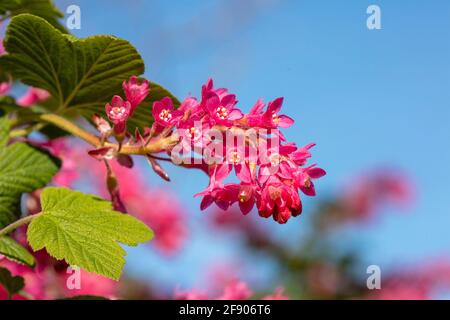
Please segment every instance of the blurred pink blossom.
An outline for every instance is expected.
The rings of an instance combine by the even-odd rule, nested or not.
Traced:
[[[0,96],[4,96],[5,95],[10,91],[12,86],[10,82],[4,82],[0,83]]]
[[[80,282],[80,287],[78,288],[69,289],[67,285],[68,278],[74,274],[59,273],[59,286],[64,289],[64,295],[69,297],[81,295],[90,295],[99,296],[107,298],[112,299],[116,298],[118,290],[118,283],[114,281],[104,277],[91,273],[85,271],[81,269],[79,270]]]
[[[0,39],[0,56],[5,54],[6,52],[5,47],[4,49],[3,39]]]
[[[80,156],[77,149],[72,146],[75,146],[67,141],[69,140],[62,138],[51,140],[49,142],[43,145],[43,146],[48,148],[51,153],[62,160],[62,165],[60,170],[53,179],[53,183],[59,186],[63,186],[68,187],[72,185],[79,177],[78,168],[78,162],[77,160]]]
[[[224,291],[222,295],[217,298],[217,300],[242,300],[249,299],[252,294],[252,292],[249,288],[247,284],[245,282],[237,280],[232,280],[224,289]]]
[[[17,100],[17,104],[23,107],[28,107],[40,102],[42,102],[46,100],[50,97],[50,94],[45,90],[37,88],[31,87],[30,87],[26,93]]]
[[[364,176],[353,182],[343,195],[342,202],[344,206],[350,213],[353,218],[360,219],[367,219],[371,217],[383,206],[393,204],[399,206],[406,206],[414,200],[414,190],[413,185],[406,175],[398,170],[389,169],[387,170],[378,170]]]
[[[289,300],[289,298],[288,296],[284,294],[284,289],[280,287],[278,288],[277,288],[273,294],[265,296],[262,300]]]
[[[375,290],[367,297],[371,299],[390,300],[427,300],[436,298],[435,294],[442,290],[450,293],[450,259],[439,258],[437,259],[431,259],[425,263],[421,263],[415,266],[404,267],[390,273],[382,282],[382,286],[380,290]]]
[[[252,293],[248,286],[245,282],[236,279],[229,282],[224,288],[222,294],[214,298],[205,293],[195,289],[188,291],[184,291],[177,289],[175,291],[174,298],[178,300],[244,300],[249,299]]]

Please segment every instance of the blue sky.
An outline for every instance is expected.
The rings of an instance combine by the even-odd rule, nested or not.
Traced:
[[[448,182],[450,178],[450,104],[450,2],[444,0],[424,1],[305,0],[301,1],[254,0],[190,1],[98,0],[94,1],[57,0],[55,4],[63,10],[70,4],[79,4],[82,15],[82,29],[72,32],[81,37],[97,34],[113,34],[131,41],[141,53],[146,63],[146,76],[170,89],[181,99],[190,93],[198,95],[202,83],[212,76],[218,85],[227,87],[238,95],[242,109],[248,110],[260,96],[267,101],[280,96],[285,96],[284,111],[298,121],[287,133],[288,138],[302,144],[315,141],[314,160],[329,171],[327,177],[318,183],[318,192],[327,193],[340,188],[349,178],[370,168],[382,165],[397,166],[410,174],[417,187],[418,198],[412,210],[401,215],[390,209],[374,224],[353,233],[352,241],[364,243],[367,262],[382,265],[401,264],[441,255],[450,255],[450,207]],[[202,216],[198,210],[199,201],[192,198],[193,193],[206,185],[206,178],[196,173],[170,169],[173,183],[169,186],[179,192],[196,233],[183,256],[167,261],[148,250],[135,249],[130,253],[129,271],[146,277],[156,269],[162,281],[189,286],[198,282],[203,268],[208,262],[229,260],[240,254],[233,238],[212,239],[202,225]],[[380,5],[382,15],[382,30],[368,30],[366,26],[366,8],[372,4]],[[301,220],[290,220],[288,226],[272,225],[279,232],[302,229]],[[315,199],[306,199],[305,215],[314,204]],[[156,181],[155,177],[149,172],[149,180]]]

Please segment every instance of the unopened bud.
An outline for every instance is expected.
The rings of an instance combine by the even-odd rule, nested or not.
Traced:
[[[156,160],[149,155],[147,155],[147,159],[155,173],[159,175],[160,177],[166,181],[170,182],[170,178],[168,174],[165,171],[159,164]]]

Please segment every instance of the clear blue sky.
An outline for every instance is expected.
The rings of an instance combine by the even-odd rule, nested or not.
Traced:
[[[70,4],[79,4],[82,14],[82,29],[72,32],[79,37],[103,33],[116,35],[131,41],[145,58],[147,77],[164,85],[181,98],[190,93],[198,95],[201,84],[209,77],[237,94],[242,109],[247,110],[260,96],[267,100],[280,96],[285,96],[285,112],[297,120],[296,126],[288,130],[288,138],[301,144],[313,141],[318,143],[313,158],[329,171],[327,177],[318,183],[318,193],[328,193],[336,190],[350,177],[368,168],[386,164],[400,167],[408,172],[417,185],[419,197],[412,211],[401,215],[391,210],[374,224],[360,231],[354,239],[365,243],[367,261],[381,266],[421,260],[438,255],[450,255],[450,196],[449,192],[450,170],[450,2],[445,0],[419,1],[310,0],[306,1],[249,0],[196,1],[100,0],[92,1],[60,0],[55,3],[64,10]],[[189,286],[196,284],[208,260],[224,261],[240,255],[233,238],[213,239],[202,226],[202,216],[198,210],[199,200],[192,198],[193,193],[206,185],[206,178],[196,173],[170,169],[174,181],[170,186],[180,193],[196,233],[183,256],[168,261],[147,250],[132,250],[128,268],[132,272],[145,276],[158,273],[158,281]],[[380,5],[382,13],[382,30],[369,31],[366,27],[366,8],[371,4]],[[280,231],[302,228],[300,220],[292,220],[287,227],[272,225]],[[313,205],[315,199],[307,199],[305,215]],[[157,180],[149,171],[149,180]]]

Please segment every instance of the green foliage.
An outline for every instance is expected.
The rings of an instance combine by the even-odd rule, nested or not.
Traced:
[[[47,105],[48,110],[69,112],[74,115],[73,110],[91,120],[93,113],[104,114],[104,107],[115,94],[123,96],[122,83],[132,75],[141,75],[144,71],[144,64],[138,52],[129,42],[112,36],[97,36],[81,39],[63,34],[51,26],[43,19],[30,15],[23,14],[13,18],[7,30],[5,41],[5,47],[9,54],[0,58],[1,63],[14,77],[29,85],[45,89],[51,93],[52,97]],[[134,132],[136,128],[142,129],[151,126],[153,122],[151,111],[153,102],[167,96],[171,97],[176,108],[181,103],[168,90],[157,84],[151,83],[150,92],[144,103],[138,108],[128,123],[129,132]]]
[[[4,113],[8,113],[16,111],[27,111],[28,109],[21,108],[21,107],[17,105],[14,98],[9,96],[1,96],[0,99],[0,115],[1,117]]]
[[[19,5],[19,0],[2,0],[0,3],[0,15],[3,15],[15,8],[17,8]]]
[[[12,276],[11,272],[7,269],[0,267],[0,284],[5,288],[8,293],[10,300],[14,294],[18,293],[24,288],[25,284],[24,280],[22,277],[18,276]]]
[[[66,29],[58,22],[58,18],[63,18],[63,13],[58,10],[53,4],[52,0],[2,0],[0,3],[0,15],[6,15],[10,17],[25,13],[29,13],[43,18],[46,20],[56,28],[63,32],[66,32]]]
[[[30,267],[35,267],[35,260],[33,256],[23,247],[11,238],[6,236],[0,236],[0,254],[5,256],[12,261],[24,264]]]
[[[97,36],[81,39],[62,34],[43,19],[27,14],[23,14],[13,18],[7,30],[5,40],[5,47],[9,54],[2,57],[0,61],[4,64],[14,77],[29,85],[45,89],[56,99],[60,110],[68,108],[80,108],[97,104],[104,106],[111,98],[113,94],[120,91],[123,80],[135,74],[141,74],[144,70],[144,64],[136,49],[127,41],[111,36]]]
[[[59,260],[63,259],[70,264],[115,280],[119,279],[125,262],[124,257],[126,253],[119,243],[131,246],[150,240],[153,236],[152,231],[143,223],[131,216],[114,211],[110,202],[105,201],[100,198],[63,188],[48,187],[44,190],[41,196],[42,214],[34,218],[29,226],[27,235],[29,243],[35,251],[45,248],[49,254]]]
[[[8,116],[4,116],[0,118],[0,148],[4,147],[6,144],[9,138],[10,123],[8,118],[6,117]]]
[[[60,161],[43,151],[30,146],[24,143],[15,143],[6,147],[0,145],[0,228],[4,227],[17,219],[20,214],[20,198],[23,193],[31,192],[48,184],[59,169]]]

